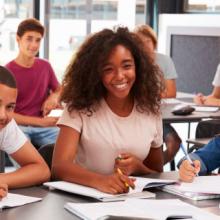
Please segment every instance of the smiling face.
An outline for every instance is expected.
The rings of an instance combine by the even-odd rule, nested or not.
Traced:
[[[18,51],[23,55],[27,57],[32,58],[36,56],[38,52],[40,47],[40,43],[42,38],[42,36],[39,32],[33,31],[26,31],[20,38],[17,34],[17,39],[18,45],[20,50]]]
[[[14,112],[17,95],[17,89],[8,87],[8,86],[1,84],[0,85],[0,130],[6,126],[9,123],[12,118],[13,112]]]
[[[117,99],[122,99],[120,100],[126,99],[129,97],[130,91],[135,81],[136,76],[135,69],[135,64],[134,59],[130,51],[125,47],[121,45],[117,45],[112,51],[107,61],[103,67],[102,70],[102,80],[103,84],[107,91],[107,99],[112,99],[110,98]]]

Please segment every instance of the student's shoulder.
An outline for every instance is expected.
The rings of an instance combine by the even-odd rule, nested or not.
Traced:
[[[17,66],[15,61],[13,60],[9,61],[5,66],[6,68],[10,70],[10,69],[15,67],[16,66]]]
[[[42,66],[47,66],[51,67],[51,65],[48,60],[40,58],[35,58],[35,65],[42,65],[40,66],[44,65]]]
[[[2,129],[1,130],[0,134],[1,132],[1,134],[9,132],[9,133],[14,130],[17,126],[15,120],[13,119]]]
[[[160,53],[156,53],[156,57],[158,60],[165,61],[171,61],[172,60],[171,57],[165,54]]]

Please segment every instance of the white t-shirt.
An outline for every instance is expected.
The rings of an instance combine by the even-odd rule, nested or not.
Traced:
[[[11,154],[15,152],[21,148],[27,140],[26,136],[23,133],[19,128],[16,123],[14,119],[12,119],[7,125],[7,126],[0,130],[0,149],[4,151],[9,154]]]
[[[76,158],[76,162],[82,166],[92,171],[104,174],[109,174],[113,172],[115,159],[120,153],[131,153],[135,155],[143,161],[147,156],[151,147],[156,148],[162,146],[162,121],[161,116],[157,116],[150,114],[138,112],[135,106],[130,115],[126,117],[121,117],[112,112],[103,98],[99,107],[91,116],[87,116],[86,114],[74,111],[70,114],[65,107],[63,114],[57,124],[60,125],[65,125],[75,129],[81,134]]]
[[[213,86],[219,87],[220,85],[220,63],[217,67],[217,68],[213,82],[212,81]]]

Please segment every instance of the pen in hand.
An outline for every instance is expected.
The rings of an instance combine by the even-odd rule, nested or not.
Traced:
[[[186,157],[186,158],[193,167],[195,167],[193,162],[189,156],[189,155],[186,151],[182,143],[180,144],[180,148],[181,148],[183,152]],[[198,173],[196,173],[196,176],[198,176]]]

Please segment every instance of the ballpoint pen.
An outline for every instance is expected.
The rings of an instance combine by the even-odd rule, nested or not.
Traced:
[[[193,167],[195,167],[193,162],[189,156],[189,155],[186,151],[182,143],[180,144],[180,148],[181,148],[183,152],[186,157],[186,158]],[[196,173],[196,176],[198,176],[198,173]]]

